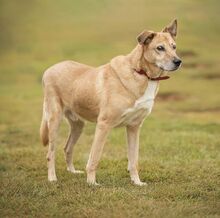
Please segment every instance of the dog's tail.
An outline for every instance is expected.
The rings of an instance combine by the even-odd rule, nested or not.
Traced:
[[[40,137],[43,145],[45,146],[47,145],[49,141],[48,130],[48,124],[46,119],[45,118],[44,112],[45,113],[43,110],[43,115],[40,128]]]

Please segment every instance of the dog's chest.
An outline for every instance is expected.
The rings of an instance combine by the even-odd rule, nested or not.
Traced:
[[[137,99],[133,107],[131,107],[125,110],[121,117],[119,124],[120,125],[135,125],[140,123],[146,116],[150,114],[154,104],[154,100],[158,86],[158,81],[149,81],[147,88],[145,91],[144,95]]]

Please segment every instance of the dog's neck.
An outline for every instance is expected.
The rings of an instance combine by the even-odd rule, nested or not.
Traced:
[[[160,68],[157,67],[153,64],[149,63],[145,60],[144,59],[143,54],[143,50],[142,46],[138,45],[132,50],[132,52],[125,56],[118,56],[114,58],[110,61],[110,65],[113,70],[117,75],[117,76],[124,87],[128,90],[137,98],[138,98],[143,95],[148,85],[149,79],[149,76],[153,78],[157,77],[164,76],[164,72],[162,72]],[[141,70],[145,70],[145,72],[148,72],[148,77],[146,76],[141,76],[135,71],[139,71]]]

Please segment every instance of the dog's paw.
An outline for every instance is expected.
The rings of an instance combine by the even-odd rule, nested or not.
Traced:
[[[146,182],[142,182],[138,179],[136,180],[132,180],[132,182],[134,185],[141,186],[146,186],[148,184]]]
[[[68,171],[74,174],[83,174],[84,172],[84,171],[72,169],[68,169],[67,167],[67,171]]]
[[[88,179],[87,177],[87,184],[91,186],[102,186],[100,184],[95,181],[97,180],[92,179]]]
[[[139,182],[134,182],[134,185],[141,186],[146,186],[148,184],[145,182],[137,181]]]
[[[83,174],[85,172],[81,170],[76,170],[71,173],[79,174]]]
[[[56,182],[57,180],[57,178],[55,177],[48,177],[48,181],[51,182]]]
[[[73,165],[68,167],[67,166],[67,171],[68,171],[74,174],[80,174],[84,173],[84,171],[78,170],[75,169]]]
[[[102,185],[96,182],[87,182],[89,186],[97,186],[98,187]]]

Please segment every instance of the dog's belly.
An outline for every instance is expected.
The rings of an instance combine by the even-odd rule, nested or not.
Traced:
[[[156,81],[149,81],[148,87],[147,88],[143,96],[136,100],[136,101],[133,107],[127,108],[122,114],[119,120],[116,125],[118,128],[118,126],[135,125],[139,125],[143,120],[143,119],[151,113],[154,103],[154,99],[156,95],[156,92],[158,88],[158,82]]]

